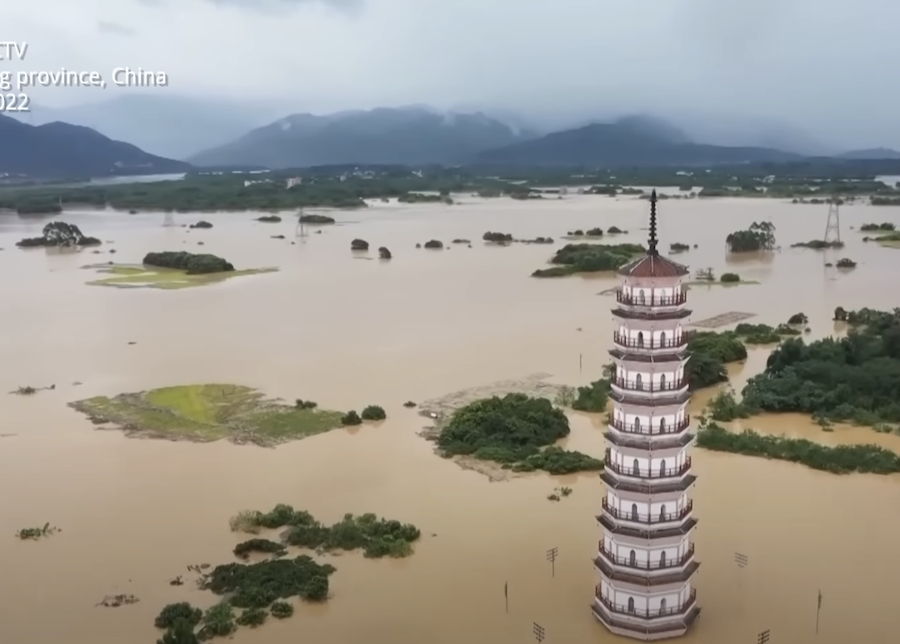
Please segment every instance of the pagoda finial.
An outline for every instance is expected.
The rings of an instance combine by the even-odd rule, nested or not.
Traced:
[[[656,210],[657,198],[657,194],[655,189],[653,189],[650,199],[651,209],[650,218],[649,239],[647,255],[656,256],[658,255],[657,244]]]

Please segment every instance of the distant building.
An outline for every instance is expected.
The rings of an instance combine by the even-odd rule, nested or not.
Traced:
[[[616,293],[614,345],[610,352],[617,368],[610,384],[613,411],[605,437],[607,442],[604,473],[600,476],[607,488],[598,520],[603,530],[594,565],[600,576],[592,609],[596,618],[615,634],[646,641],[683,636],[700,613],[691,581],[700,564],[695,560],[691,532],[698,521],[692,516],[693,504],[688,493],[697,478],[691,473],[690,447],[693,439],[687,408],[691,396],[685,372],[689,334],[685,327],[691,311],[685,308],[687,268],[660,255],[657,249],[656,226],[657,193],[652,191],[649,242],[647,254],[620,268],[621,286]]]
[[[272,181],[268,179],[263,179],[265,180],[245,180],[244,183],[244,187],[249,187],[249,186],[257,184],[272,183]]]
[[[286,180],[286,189],[290,189],[298,185],[301,185],[303,181],[301,177],[293,177]]]

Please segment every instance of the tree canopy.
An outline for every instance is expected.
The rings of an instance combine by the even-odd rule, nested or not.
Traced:
[[[799,338],[788,339],[770,355],[764,372],[750,379],[742,392],[744,403],[747,407],[773,412],[802,412],[833,420],[845,420],[872,425],[887,422],[900,422],[900,308],[890,312],[862,309],[844,314],[851,329],[847,337],[839,339],[829,338],[806,344]]]

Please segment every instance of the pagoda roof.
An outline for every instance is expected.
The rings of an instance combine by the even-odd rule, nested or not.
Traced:
[[[621,275],[642,278],[658,278],[683,276],[689,274],[689,269],[685,266],[661,256],[648,253],[630,262],[619,269],[618,272]]]
[[[641,278],[667,278],[683,276],[689,274],[688,267],[661,256],[657,249],[656,221],[657,213],[656,209],[658,200],[655,188],[651,194],[650,201],[651,207],[648,249],[645,255],[637,258],[618,269],[619,275]]]

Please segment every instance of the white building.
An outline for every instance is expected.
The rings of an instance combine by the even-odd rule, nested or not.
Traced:
[[[598,520],[603,530],[595,563],[600,578],[592,608],[596,618],[615,634],[642,640],[654,640],[682,636],[700,613],[691,579],[700,564],[695,560],[691,532],[696,524],[689,492],[697,478],[691,473],[690,447],[693,438],[687,408],[691,396],[685,376],[689,335],[685,327],[691,311],[685,308],[687,268],[660,255],[657,249],[656,226],[657,195],[654,189],[652,193],[648,252],[619,270],[622,279],[615,310],[614,348],[609,350],[617,369],[611,384],[613,411],[605,437],[608,445],[602,479],[607,488]]]

